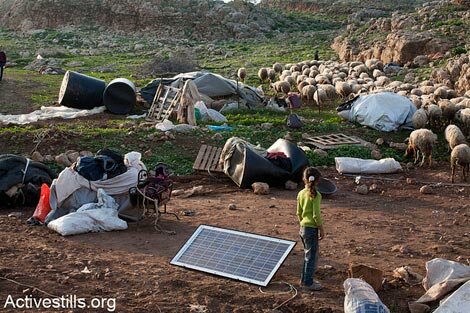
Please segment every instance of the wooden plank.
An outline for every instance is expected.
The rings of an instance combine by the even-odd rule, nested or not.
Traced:
[[[212,168],[213,161],[216,155],[217,151],[217,147],[212,147],[212,150],[210,155],[208,159],[208,161],[205,167],[206,170],[210,170],[211,166]]]
[[[222,150],[222,148],[217,148],[217,150],[215,156],[213,160],[212,165],[210,168],[211,171],[220,171],[221,169],[221,165],[220,167],[219,161]]]
[[[168,90],[165,86],[165,93],[164,98],[159,107],[159,110],[157,116],[157,120],[160,120],[162,112],[163,112],[165,102],[167,98],[169,93],[169,88]]]
[[[207,165],[209,161],[209,157],[213,149],[213,147],[212,146],[208,146],[206,150],[204,155],[203,160],[201,163],[201,170],[205,170],[207,169]]]
[[[200,149],[197,156],[193,166],[193,170],[194,169],[198,170],[202,168],[200,168],[201,161],[203,160],[203,157],[207,148],[207,145],[201,145]]]

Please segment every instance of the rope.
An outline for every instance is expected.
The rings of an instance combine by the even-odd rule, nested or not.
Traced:
[[[21,171],[23,172],[22,185],[24,185],[25,178],[27,171],[29,167],[29,165],[31,161],[28,157],[26,163],[25,168],[25,169]]]
[[[37,287],[30,285],[22,283],[19,282],[12,279],[7,278],[2,276],[0,276],[0,279],[2,279],[13,283],[18,285],[30,288],[32,288],[45,294],[51,297],[56,298],[60,298],[60,297],[49,293]]]
[[[298,293],[297,289],[291,284],[287,282],[283,281],[278,281],[280,282],[273,282],[270,284],[284,284],[290,287],[288,291],[279,291],[267,292],[262,289],[262,287],[259,287],[259,291],[264,294],[279,294],[277,295],[285,294],[289,294],[293,292],[294,292],[293,296],[283,302],[272,309],[273,311],[277,310],[281,307],[285,305],[296,297]]]

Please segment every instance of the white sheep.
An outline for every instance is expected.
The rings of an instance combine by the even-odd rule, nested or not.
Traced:
[[[241,82],[244,82],[246,77],[246,69],[244,68],[239,68],[237,74],[237,75]]]
[[[273,69],[268,69],[268,80],[269,78],[270,82],[274,82],[276,79],[276,71]]]
[[[322,105],[328,101],[328,97],[326,92],[324,89],[318,88],[315,93],[314,95],[314,99],[318,107],[318,109],[319,113],[320,113]]]
[[[449,145],[449,151],[451,151],[457,145],[466,143],[466,141],[465,137],[459,127],[455,125],[451,124],[446,127],[445,132],[445,138]]]
[[[426,158],[428,158],[429,162],[429,168],[432,164],[432,152],[434,144],[437,142],[437,135],[432,132],[431,130],[422,128],[422,129],[412,131],[408,140],[408,146],[405,153],[405,157],[409,157],[412,153],[414,157],[414,163],[417,164],[419,160],[420,154],[421,152],[422,156],[422,160],[420,166],[421,167],[423,166]]]
[[[428,121],[428,117],[426,112],[424,109],[420,108],[413,114],[412,118],[412,122],[415,129],[420,129],[425,127]]]
[[[440,124],[442,116],[442,110],[438,105],[434,104],[431,104],[426,107],[426,109],[428,114],[428,118],[432,127],[438,127]]]
[[[446,119],[449,124],[454,120],[455,115],[457,111],[456,106],[455,104],[448,100],[444,99],[439,101],[438,104],[442,111],[442,116],[445,121]]]
[[[470,131],[470,108],[466,108],[458,111],[455,116],[456,121],[460,122],[468,134]]]
[[[467,176],[469,172],[470,162],[470,148],[468,145],[464,144],[460,144],[460,145],[455,146],[452,150],[450,159],[452,175],[451,182],[454,183],[454,182],[455,171],[458,164],[462,167],[462,172],[463,180],[466,181]]]
[[[291,86],[288,82],[284,81],[277,81],[272,84],[271,85],[271,86],[274,90],[276,94],[281,92],[287,94],[290,92],[290,88]]]
[[[350,85],[346,82],[337,82],[335,85],[336,92],[343,98],[347,98],[352,92],[352,89]]]
[[[258,76],[261,82],[263,82],[267,80],[268,76],[268,70],[265,68],[260,68],[258,72]]]
[[[274,68],[275,72],[280,74],[283,70],[283,68],[282,64],[278,63],[274,63],[273,66],[273,70]]]
[[[307,85],[302,88],[301,93],[302,102],[303,104],[305,100],[305,105],[308,106],[312,101],[312,105],[313,104],[315,93],[317,90],[317,88],[315,86],[311,85]]]

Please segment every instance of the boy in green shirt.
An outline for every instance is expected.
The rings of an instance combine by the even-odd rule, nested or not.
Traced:
[[[304,261],[301,279],[301,284],[304,290],[317,291],[322,289],[322,285],[317,281],[313,279],[314,274],[318,257],[318,241],[324,238],[323,222],[320,209],[321,194],[315,189],[321,177],[321,173],[314,167],[307,167],[303,173],[303,180],[305,184],[305,188],[298,193],[297,200],[297,214],[300,225],[300,234],[304,248]]]

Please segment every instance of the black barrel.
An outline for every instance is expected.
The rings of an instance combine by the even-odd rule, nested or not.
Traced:
[[[82,109],[91,109],[95,107],[103,105],[103,95],[106,85],[105,81],[75,72],[71,71],[67,71],[64,76],[61,86],[58,100],[59,104],[64,106]]]
[[[107,109],[111,112],[115,114],[126,114],[132,111],[136,103],[136,89],[134,84],[130,80],[123,78],[118,78],[111,81],[107,86],[104,92],[103,97],[103,102]]]

